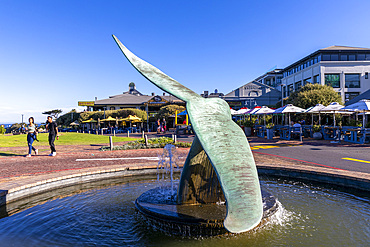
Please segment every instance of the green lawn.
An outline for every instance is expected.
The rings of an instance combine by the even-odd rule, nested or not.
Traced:
[[[59,140],[55,140],[57,145],[81,145],[96,144],[100,144],[109,143],[109,137],[105,136],[89,134],[77,133],[66,133],[59,133],[60,135]],[[23,147],[27,146],[27,135],[14,135],[10,136],[4,135],[0,135],[0,147]],[[49,145],[48,142],[48,133],[40,133],[38,136],[38,140],[41,142],[33,142],[36,144],[41,146],[45,145],[45,146]],[[120,142],[137,140],[136,138],[118,137],[113,137],[113,142]]]

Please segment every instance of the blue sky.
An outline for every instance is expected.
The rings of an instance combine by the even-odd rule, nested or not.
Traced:
[[[110,35],[115,34],[132,52],[160,69],[176,80],[198,93],[217,89],[225,94],[254,79],[275,66],[282,68],[303,57],[321,48],[333,45],[343,45],[363,47],[370,47],[370,1],[292,1],[189,1],[131,1],[80,1],[76,0],[52,1],[22,1],[0,0],[0,123],[21,121],[21,113],[27,118],[34,115],[36,122],[44,122],[46,116],[40,112],[58,108],[66,112],[77,107],[77,101],[101,99],[127,91],[129,82],[134,81],[138,90],[146,94],[162,92],[140,75],[126,60]]]

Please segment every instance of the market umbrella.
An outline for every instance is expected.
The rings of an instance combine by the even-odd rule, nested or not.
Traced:
[[[347,112],[340,111],[344,106],[339,104],[338,102],[333,102],[331,103],[327,106],[320,110],[321,113],[333,113],[334,123],[334,127],[336,126],[336,122],[335,113],[345,113]]]
[[[115,122],[116,120],[116,119],[110,116],[108,118],[100,120],[103,122]]]
[[[184,116],[188,114],[186,110],[185,110],[177,114],[179,116],[185,115]]]
[[[277,114],[283,114],[288,113],[289,118],[289,122],[288,125],[289,125],[291,121],[290,118],[290,113],[301,113],[305,111],[305,110],[299,107],[295,106],[291,104],[288,104],[284,106],[277,109],[272,113]]]
[[[70,126],[78,126],[79,124],[77,120],[71,123],[70,122]]]
[[[232,109],[230,109],[231,115],[238,115],[236,110]]]
[[[264,115],[264,125],[266,125],[266,121],[265,118],[266,114],[271,114],[275,111],[274,110],[266,106],[262,106],[262,107],[258,109],[258,110],[254,112],[254,114],[259,115]]]
[[[127,117],[120,120],[125,121],[129,121],[130,123],[130,128],[131,126],[131,122],[142,122],[142,119],[140,118],[135,115],[134,116],[130,115]]]
[[[250,109],[246,108],[242,108],[238,110],[237,110],[235,115],[244,115],[248,113],[249,113]]]
[[[363,127],[365,127],[365,114],[366,112],[370,112],[370,100],[364,99],[352,104],[347,106],[341,109],[341,111],[349,111],[357,113],[363,113]]]
[[[82,123],[97,123],[97,121],[91,118],[88,120],[82,121]]]
[[[81,122],[87,124],[91,124],[91,126],[90,126],[91,128],[93,123],[97,123],[97,121],[91,118],[88,120],[83,121]]]
[[[321,125],[320,109],[321,110],[326,107],[325,106],[321,104],[316,104],[316,105],[311,107],[307,109],[306,110],[304,113],[308,113],[312,115],[312,120],[311,125],[313,125],[313,114],[318,113],[319,113],[319,125]]]

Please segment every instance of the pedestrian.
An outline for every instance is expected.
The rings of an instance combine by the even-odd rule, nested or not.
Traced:
[[[48,116],[47,118],[46,127],[49,132],[49,136],[48,138],[51,151],[52,152],[48,155],[51,156],[56,156],[56,151],[54,142],[55,140],[55,138],[59,139],[58,134],[58,129],[56,124],[53,120],[51,116]]]
[[[157,122],[157,134],[159,134],[161,130],[161,126],[160,119],[158,119]]]
[[[164,134],[165,133],[167,129],[166,122],[165,118],[163,118],[163,123],[162,121],[163,129]]]
[[[26,157],[31,157],[32,150],[34,151],[35,155],[38,155],[38,151],[37,149],[33,147],[33,144],[34,140],[37,140],[37,131],[36,126],[34,123],[34,119],[35,118],[31,117],[28,119],[29,123],[26,128],[27,134],[27,141],[29,149],[29,151]]]

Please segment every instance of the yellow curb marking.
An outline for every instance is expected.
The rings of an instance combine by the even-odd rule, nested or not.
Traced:
[[[298,146],[302,146],[300,145],[287,145],[283,144],[279,146],[273,145],[261,145],[251,146],[251,150],[265,149],[276,148],[285,147]]]
[[[347,160],[359,162],[368,163],[370,164],[370,161],[363,160],[350,158],[343,158],[341,159]]]

